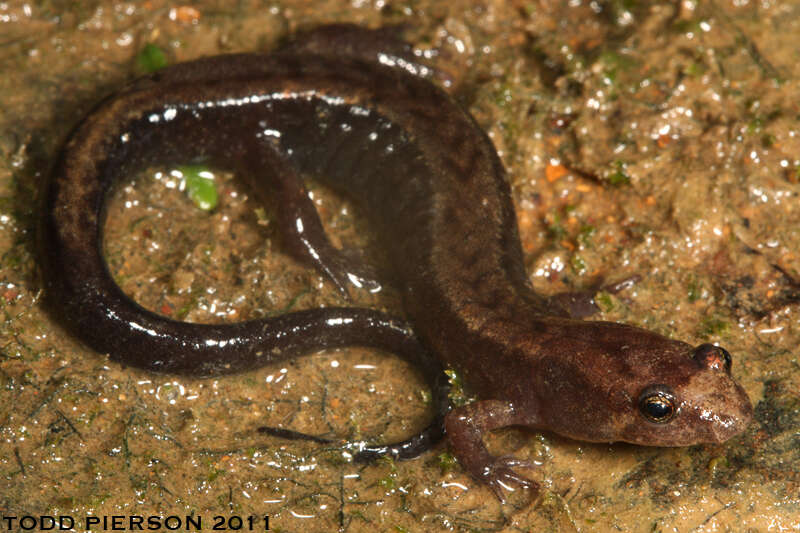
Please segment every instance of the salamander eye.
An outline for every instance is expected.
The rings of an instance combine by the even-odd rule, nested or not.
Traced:
[[[645,388],[640,395],[638,404],[640,413],[648,420],[654,423],[665,423],[672,419],[677,410],[676,400],[669,387],[665,385],[655,385]]]
[[[693,350],[692,358],[696,361],[701,368],[707,368],[713,370],[720,370],[724,369],[727,373],[730,373],[732,362],[731,355],[723,348],[710,344],[702,344]]]

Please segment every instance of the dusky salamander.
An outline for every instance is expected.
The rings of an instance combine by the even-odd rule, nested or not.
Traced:
[[[43,258],[48,296],[60,316],[86,344],[120,362],[149,370],[207,376],[250,369],[325,347],[360,344],[396,352],[420,365],[439,394],[439,415],[445,416],[439,363],[458,370],[479,400],[449,411],[444,425],[452,449],[463,467],[499,494],[501,486],[532,484],[513,470],[521,462],[490,456],[481,439],[486,431],[515,424],[592,442],[623,441],[642,445],[673,446],[722,442],[743,431],[753,415],[749,398],[731,376],[731,355],[710,343],[695,347],[631,325],[574,319],[562,304],[534,293],[527,280],[510,190],[504,169],[487,135],[449,95],[421,75],[431,73],[416,61],[408,46],[374,31],[344,25],[319,28],[272,55],[239,54],[206,58],[170,67],[135,82],[102,103],[82,121],[65,145],[46,193]],[[351,198],[377,230],[393,266],[391,274],[403,294],[405,312],[428,356],[404,323],[368,309],[327,307],[230,325],[205,325],[177,322],[145,310],[124,295],[109,275],[100,244],[108,189],[116,179],[155,164],[183,163],[198,160],[234,171],[250,181],[257,195],[278,195],[280,224],[290,253],[313,264],[340,288],[373,283],[351,266],[328,241],[302,180],[305,175],[321,181]],[[388,450],[402,456],[414,455],[435,439],[440,424],[436,419],[423,439]]]

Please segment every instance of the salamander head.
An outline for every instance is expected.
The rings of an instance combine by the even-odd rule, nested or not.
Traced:
[[[621,430],[620,440],[639,444],[663,446],[681,446],[702,443],[720,443],[744,431],[753,414],[752,406],[745,392],[731,377],[731,356],[725,349],[710,344],[703,344],[691,350],[686,359],[674,368],[681,371],[676,379],[665,379],[665,383],[653,383],[642,388],[634,398],[636,416],[630,418]]]
[[[529,403],[528,411],[535,414],[533,425],[576,439],[597,442],[620,441],[653,446],[684,446],[702,443],[719,443],[743,432],[752,418],[753,410],[747,395],[731,375],[731,357],[726,350],[710,344],[694,347],[633,326],[604,322],[563,322],[550,342],[540,348],[545,353],[535,371],[536,393],[534,403]]]

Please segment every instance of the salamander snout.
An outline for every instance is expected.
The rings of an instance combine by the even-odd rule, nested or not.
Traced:
[[[693,426],[698,433],[697,442],[723,442],[743,432],[752,419],[753,409],[749,399],[743,388],[731,378],[732,357],[725,349],[711,344],[703,344],[693,349],[690,355],[698,366],[698,371],[681,390],[681,408],[689,425]]]

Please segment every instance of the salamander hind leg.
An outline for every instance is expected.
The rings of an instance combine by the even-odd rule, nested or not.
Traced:
[[[308,197],[305,188],[301,185],[298,189],[289,193],[284,192],[278,214],[280,230],[284,247],[295,258],[311,265],[319,272],[330,280],[345,299],[350,300],[348,289],[351,286],[371,292],[378,292],[381,288],[381,284],[373,276],[368,267],[359,264],[348,256],[345,252],[336,248],[332,245],[325,232],[314,205]]]
[[[513,491],[514,487],[529,488],[538,491],[539,484],[519,474],[514,470],[516,467],[531,468],[536,465],[526,461],[507,456],[495,457],[490,454],[483,442],[483,434],[493,429],[525,423],[528,418],[523,419],[517,414],[513,405],[508,402],[496,400],[474,402],[457,408],[450,412],[445,419],[445,427],[447,436],[455,455],[459,462],[473,477],[487,484],[501,502],[505,502],[505,491]]]
[[[578,319],[585,319],[595,314],[600,311],[595,299],[598,292],[604,292],[612,294],[616,294],[632,286],[640,280],[640,276],[636,275],[624,279],[618,282],[609,284],[597,283],[588,290],[555,294],[547,299],[547,304],[549,312],[561,316]]]
[[[247,178],[259,199],[266,203],[272,194],[278,197],[278,226],[285,251],[298,260],[313,267],[321,274],[330,280],[345,299],[350,301],[349,286],[375,293],[382,288],[368,266],[360,264],[330,242],[318,214],[301,177],[292,165],[275,149],[268,145],[250,146],[246,156],[234,163]]]

